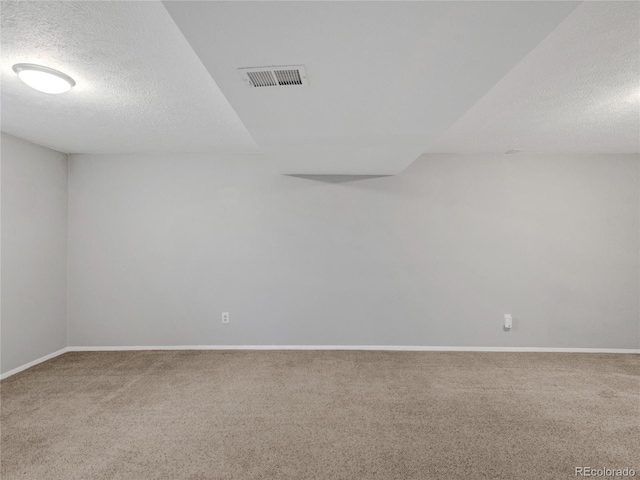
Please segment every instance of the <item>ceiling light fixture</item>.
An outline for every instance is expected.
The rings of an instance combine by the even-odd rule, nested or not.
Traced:
[[[68,91],[77,84],[71,77],[59,71],[46,67],[33,64],[22,63],[13,65],[13,69],[24,83],[38,91],[51,94],[60,94]]]

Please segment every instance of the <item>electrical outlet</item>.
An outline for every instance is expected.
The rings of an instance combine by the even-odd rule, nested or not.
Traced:
[[[505,314],[504,317],[504,328],[507,329],[511,329],[512,327],[513,319],[511,314]]]
[[[229,312],[222,312],[222,323],[224,324],[228,324],[229,322]]]

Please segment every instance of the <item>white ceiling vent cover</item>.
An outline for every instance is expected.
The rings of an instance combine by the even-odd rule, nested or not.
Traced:
[[[308,84],[305,67],[301,65],[295,66],[279,66],[242,68],[238,69],[244,81],[252,88],[267,87],[309,86]]]

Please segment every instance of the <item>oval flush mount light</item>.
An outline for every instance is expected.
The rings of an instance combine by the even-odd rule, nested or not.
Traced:
[[[27,85],[41,92],[52,94],[60,94],[68,91],[77,84],[72,78],[65,74],[56,70],[43,66],[32,64],[22,63],[13,65],[13,70],[17,73],[18,77]]]

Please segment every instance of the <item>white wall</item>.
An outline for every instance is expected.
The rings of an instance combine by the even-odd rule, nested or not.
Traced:
[[[640,348],[639,282],[640,268],[640,163],[638,155],[596,156],[520,156],[430,156],[421,158],[401,176],[369,178],[337,177],[305,178],[281,176],[258,156],[156,155],[73,155],[70,162],[69,344],[73,346],[204,345],[209,344],[499,346]],[[507,311],[515,316],[513,331],[502,331],[502,315]],[[219,312],[231,311],[231,324],[222,326]]]
[[[67,190],[68,168],[67,155],[28,142],[6,134],[1,134],[1,274],[1,372],[3,373],[63,348],[67,345]]]

